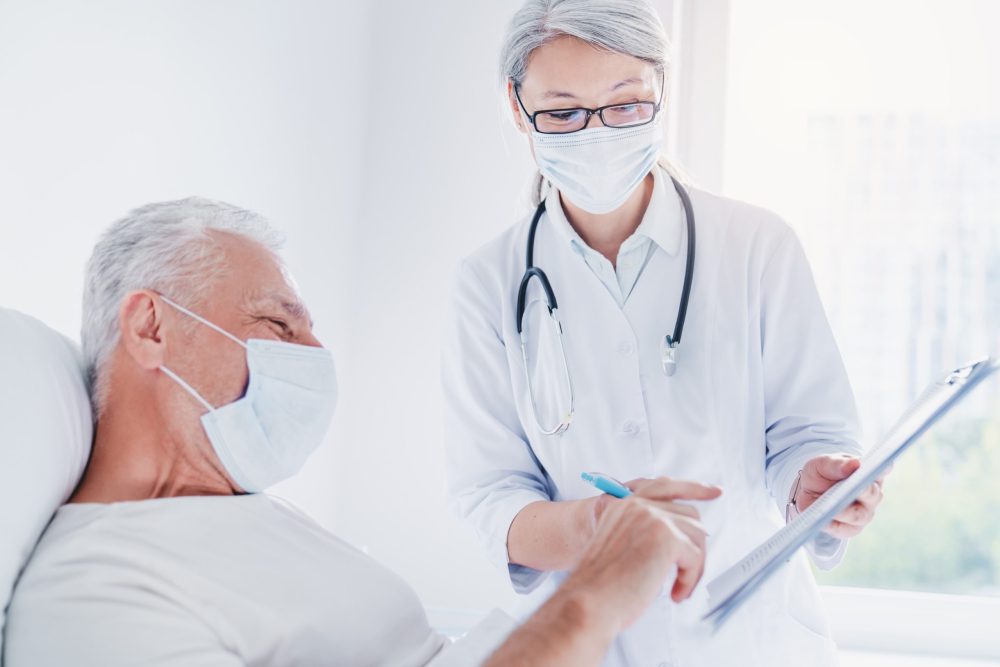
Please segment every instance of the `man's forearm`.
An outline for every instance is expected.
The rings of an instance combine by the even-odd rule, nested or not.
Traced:
[[[588,596],[573,592],[571,587],[559,590],[532,616],[514,632],[486,663],[483,667],[520,666],[585,667],[589,665],[597,666],[601,663],[615,635],[615,631],[609,618],[601,613],[600,606],[590,602]]]

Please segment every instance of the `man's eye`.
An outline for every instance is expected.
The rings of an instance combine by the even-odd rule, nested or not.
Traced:
[[[288,332],[289,330],[287,323],[279,319],[273,318],[269,318],[269,322],[276,325],[281,328],[282,332]]]

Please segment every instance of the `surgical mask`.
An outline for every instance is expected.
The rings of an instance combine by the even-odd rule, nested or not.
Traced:
[[[329,426],[336,405],[337,385],[334,361],[328,349],[265,339],[250,339],[245,342],[218,326],[161,295],[165,302],[186,315],[213,329],[245,349],[249,375],[246,393],[241,399],[217,408],[212,406],[189,384],[165,366],[159,369],[178,384],[208,410],[200,419],[206,434],[227,473],[246,492],[258,492],[297,473],[321,442]]]
[[[640,126],[625,128],[596,127],[565,134],[548,134],[532,131],[535,155],[540,171],[553,185],[575,205],[592,214],[603,214],[615,210],[624,203],[657,162],[663,142],[662,126],[657,118],[652,122]]]

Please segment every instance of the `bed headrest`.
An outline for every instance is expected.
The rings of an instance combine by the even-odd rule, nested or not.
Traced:
[[[2,652],[2,628],[12,588],[36,542],[57,508],[67,499],[79,481],[89,457],[93,432],[92,414],[79,350],[73,342],[35,319],[16,311],[0,308],[0,537],[0,656]]]

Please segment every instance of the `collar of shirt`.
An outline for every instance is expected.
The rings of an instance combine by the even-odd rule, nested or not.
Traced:
[[[683,206],[669,176],[661,168],[657,167],[651,171],[654,181],[653,192],[642,220],[634,232],[622,244],[619,255],[629,251],[649,239],[669,255],[675,255],[680,247],[683,218]],[[568,221],[560,201],[558,190],[552,188],[546,199],[546,215],[563,237],[582,255],[590,253],[600,254],[588,246]]]
[[[553,188],[546,200],[546,215],[560,234],[604,285],[620,306],[624,306],[653,250],[658,247],[670,255],[676,254],[679,249],[683,211],[680,199],[669,177],[656,167],[651,171],[654,180],[653,191],[642,220],[634,232],[622,243],[614,267],[608,259],[586,244],[569,222],[562,207],[558,191]]]

